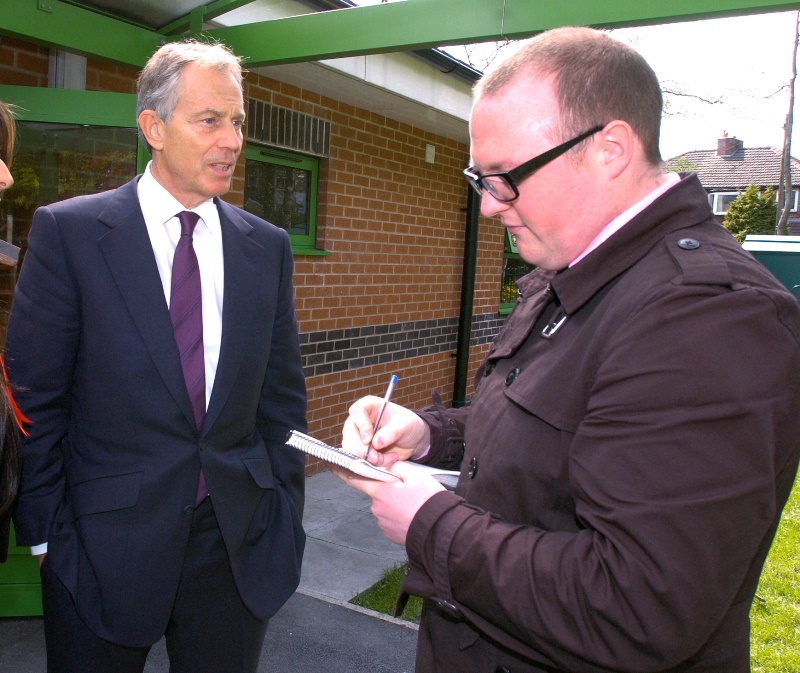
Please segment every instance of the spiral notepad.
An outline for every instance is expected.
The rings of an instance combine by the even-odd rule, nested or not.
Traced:
[[[297,431],[291,431],[287,438],[286,444],[307,454],[348,470],[360,476],[386,482],[401,481],[400,477],[387,470],[371,464],[363,458],[350,453],[340,448],[334,447],[312,437]],[[431,475],[449,490],[454,490],[457,482],[459,473],[455,471],[441,470],[414,463],[406,463]]]

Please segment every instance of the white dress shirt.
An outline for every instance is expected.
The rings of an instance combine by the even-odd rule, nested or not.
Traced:
[[[219,212],[210,198],[192,210],[201,217],[193,232],[193,244],[200,268],[202,301],[203,334],[206,390],[206,407],[209,401],[215,377],[221,344],[224,278],[223,248]],[[138,184],[138,195],[168,306],[170,301],[172,266],[175,250],[180,237],[180,223],[176,217],[178,213],[187,210],[152,176],[149,163]]]

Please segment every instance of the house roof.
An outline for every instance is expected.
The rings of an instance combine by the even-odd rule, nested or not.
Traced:
[[[781,151],[771,147],[761,147],[749,148],[739,146],[729,156],[719,156],[717,150],[698,150],[687,152],[664,162],[666,168],[677,166],[682,170],[691,170],[695,171],[704,187],[710,191],[736,191],[745,189],[751,184],[761,187],[771,186],[777,188],[780,182],[781,166]],[[792,186],[800,186],[800,162],[792,156],[791,161]]]

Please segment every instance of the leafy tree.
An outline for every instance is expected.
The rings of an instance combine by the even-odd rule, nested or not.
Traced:
[[[742,243],[748,234],[775,234],[775,227],[777,208],[775,190],[772,188],[768,188],[762,192],[752,183],[745,191],[741,192],[730,204],[723,221],[723,225],[734,235],[738,242]]]
[[[664,163],[664,170],[668,172],[689,172],[694,171],[698,168],[698,164],[692,162],[685,156],[678,156]]]

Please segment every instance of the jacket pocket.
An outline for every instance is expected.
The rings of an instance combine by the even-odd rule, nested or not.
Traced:
[[[70,499],[75,517],[104,512],[108,512],[133,507],[139,500],[143,470],[131,473],[101,477],[84,481],[69,487]]]

